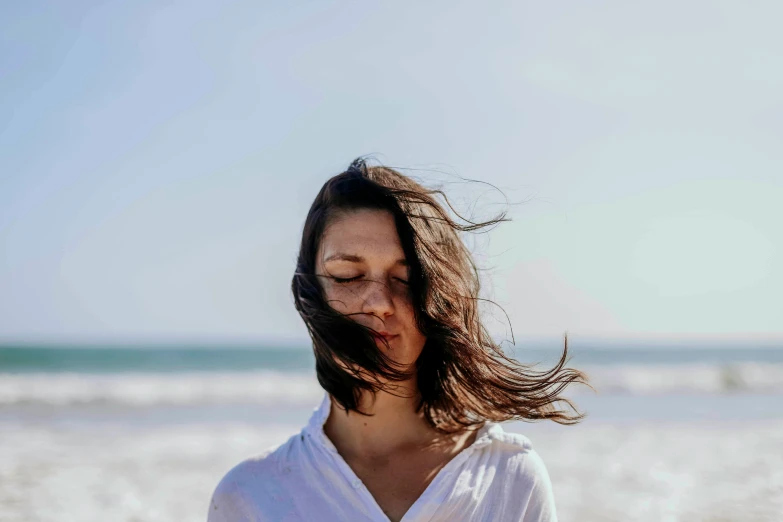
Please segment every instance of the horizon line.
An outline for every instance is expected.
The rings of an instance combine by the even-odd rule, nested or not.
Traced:
[[[268,349],[272,348],[293,349],[303,349],[312,347],[312,341],[308,338],[218,338],[212,337],[104,338],[6,338],[0,337],[0,348],[82,348],[93,349],[154,348],[171,349],[175,348],[188,349]],[[756,333],[740,335],[708,336],[685,335],[611,336],[583,335],[568,333],[569,349],[575,345],[591,348],[642,348],[646,346],[696,348],[737,348],[744,344],[749,348],[783,348],[783,335],[765,335]],[[511,344],[510,339],[494,340],[502,349],[531,348],[531,345],[544,345],[532,348],[562,348],[564,336],[517,336],[516,343]]]

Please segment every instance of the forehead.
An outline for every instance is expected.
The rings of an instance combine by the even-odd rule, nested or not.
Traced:
[[[355,254],[363,257],[386,256],[404,257],[402,247],[396,227],[394,217],[390,212],[383,210],[361,209],[342,213],[330,220],[324,232],[319,249],[321,259],[336,253]]]

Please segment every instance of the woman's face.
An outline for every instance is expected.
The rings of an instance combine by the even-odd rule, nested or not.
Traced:
[[[407,369],[416,362],[424,346],[426,339],[416,326],[411,297],[408,285],[409,270],[396,228],[394,217],[389,211],[362,209],[339,214],[328,223],[320,244],[317,256],[317,274],[325,277],[320,278],[328,303],[338,312],[351,315],[351,319],[385,336],[389,346],[388,356]],[[381,339],[375,339],[379,349],[386,349]]]

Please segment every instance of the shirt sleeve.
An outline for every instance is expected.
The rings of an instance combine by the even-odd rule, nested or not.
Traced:
[[[547,470],[541,458],[535,450],[531,449],[526,456],[524,470],[532,484],[526,508],[520,522],[557,522],[557,517],[551,481]]]
[[[207,518],[207,522],[252,522],[244,507],[244,502],[241,490],[236,483],[227,476],[219,483],[214,492],[211,499]]]

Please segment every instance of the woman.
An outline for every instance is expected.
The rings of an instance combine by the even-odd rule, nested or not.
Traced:
[[[583,417],[561,393],[570,382],[586,382],[582,373],[565,367],[568,342],[559,362],[551,371],[537,372],[506,357],[484,329],[478,313],[479,285],[476,267],[458,234],[505,220],[503,215],[487,223],[457,223],[434,198],[442,193],[428,190],[393,169],[368,165],[359,158],[344,172],[327,181],[313,203],[306,219],[292,288],[295,304],[312,337],[318,379],[326,394],[305,428],[283,444],[233,467],[217,486],[210,505],[209,522],[266,521],[553,521],[557,518],[547,470],[527,438],[504,432],[498,421],[550,419],[568,425]],[[555,407],[561,403],[573,413]]]

